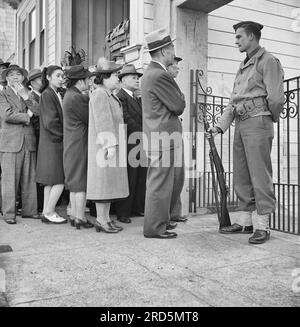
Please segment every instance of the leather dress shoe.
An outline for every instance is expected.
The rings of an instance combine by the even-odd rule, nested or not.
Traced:
[[[171,221],[174,222],[180,222],[184,223],[187,222],[188,218],[185,216],[181,216],[172,218],[171,217]]]
[[[43,215],[41,219],[42,223],[49,224],[66,224],[68,221],[65,219],[61,217],[56,214],[52,215],[54,216],[49,216]]]
[[[5,222],[10,225],[14,225],[18,223],[17,222],[16,219],[12,218],[7,218],[9,219],[5,219]]]
[[[177,223],[171,222],[169,222],[166,227],[167,230],[172,230],[176,228],[177,227]]]
[[[238,224],[234,223],[236,224],[234,224],[230,226],[220,228],[219,232],[223,234],[252,234],[253,232],[253,226],[242,226]]]
[[[125,217],[121,216],[116,218],[118,219],[117,220],[121,222],[126,224],[130,224],[132,222],[130,218],[129,217]]]
[[[34,214],[32,215],[22,215],[22,218],[25,219],[41,219],[41,216],[38,214]]]
[[[266,242],[266,241],[270,239],[270,232],[268,231],[260,230],[256,230],[253,235],[249,238],[249,243],[254,244],[262,244]]]
[[[150,236],[144,235],[145,238],[149,238],[164,239],[173,239],[177,237],[178,235],[176,233],[172,232],[169,232],[167,231],[159,235]]]

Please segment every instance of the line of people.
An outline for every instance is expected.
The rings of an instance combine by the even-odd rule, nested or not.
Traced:
[[[131,135],[143,132],[143,117],[141,95],[139,80],[142,75],[133,65],[120,66],[101,57],[93,73],[80,65],[64,70],[60,66],[52,65],[41,70],[35,69],[29,72],[17,65],[1,62],[2,89],[0,95],[1,126],[0,135],[0,160],[2,171],[2,210],[5,222],[9,224],[16,224],[17,209],[16,204],[19,193],[21,198],[23,219],[39,219],[48,224],[66,224],[67,220],[56,212],[57,204],[65,187],[70,193],[70,208],[68,220],[76,229],[95,227],[96,231],[102,231],[108,233],[117,233],[124,229],[110,216],[110,211],[114,211],[119,222],[127,224],[131,223],[131,216],[144,216],[147,169],[148,158],[141,146],[136,158],[131,158],[134,148],[140,145],[140,139],[134,144],[127,142]],[[179,197],[173,216],[173,222],[168,221],[168,229],[174,229],[177,222],[185,222],[186,218],[181,216],[181,202]],[[87,199],[93,201],[96,207],[96,221],[88,221],[85,215]],[[122,157],[128,165],[111,167],[99,165],[99,157],[107,161]],[[170,78],[177,77],[179,57],[174,61],[170,61],[169,70]],[[108,142],[101,140],[101,135],[108,132],[115,136]],[[136,159],[140,164],[132,166],[129,159]],[[119,132],[126,136],[125,125],[127,130],[127,138],[120,137]],[[119,145],[120,139],[125,142]],[[42,214],[38,214],[38,207]]]

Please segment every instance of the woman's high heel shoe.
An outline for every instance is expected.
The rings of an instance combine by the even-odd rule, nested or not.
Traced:
[[[104,224],[100,224],[97,220],[94,225],[96,230],[96,232],[114,233],[118,233],[119,231],[111,227],[110,227],[108,223]]]
[[[110,227],[119,231],[123,231],[124,229],[124,228],[116,224],[115,221],[111,220],[113,221],[108,222],[108,224]]]
[[[78,231],[79,230],[80,230],[81,227],[86,228],[93,228],[94,226],[94,225],[87,221],[84,221],[80,219],[76,218],[75,217],[74,225]]]
[[[74,217],[70,215],[69,218],[70,225],[73,227],[75,227],[75,217]]]

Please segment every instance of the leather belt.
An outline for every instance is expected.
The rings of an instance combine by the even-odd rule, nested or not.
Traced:
[[[268,105],[267,101],[265,97],[258,97],[252,99],[237,103],[233,103],[233,110],[234,116],[237,121],[243,121],[247,119],[257,115],[260,113],[265,112],[269,112]]]

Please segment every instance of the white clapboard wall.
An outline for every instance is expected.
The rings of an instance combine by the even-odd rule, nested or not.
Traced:
[[[262,33],[261,45],[276,56],[282,63],[285,73],[285,78],[290,78],[300,75],[300,32],[294,32],[292,26],[296,19],[291,16],[300,6],[300,0],[235,0],[230,3],[210,13],[208,19],[208,84],[213,87],[214,94],[225,96],[229,96],[232,89],[235,75],[241,61],[245,58],[245,54],[240,54],[235,44],[235,36],[232,26],[239,21],[247,20],[251,20],[259,22],[265,26]]]

